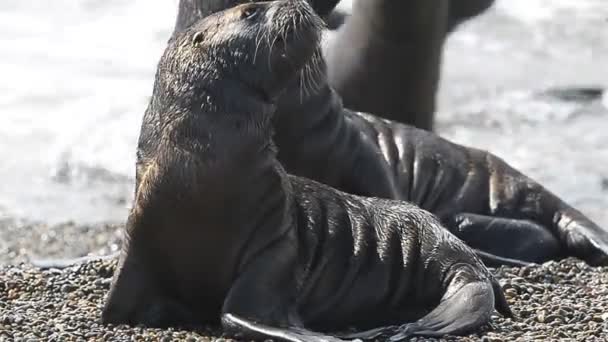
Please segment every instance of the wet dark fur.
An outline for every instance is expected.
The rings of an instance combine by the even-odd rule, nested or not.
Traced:
[[[469,332],[488,322],[495,305],[504,314],[511,315],[497,282],[470,249],[441,226],[431,214],[405,202],[357,197],[307,179],[287,175],[277,160],[272,138],[273,101],[313,54],[320,35],[320,20],[304,2],[293,0],[240,6],[204,19],[173,38],[159,64],[153,96],[144,118],[138,149],[136,196],[128,222],[123,254],[102,315],[104,322],[161,326],[190,323],[205,324],[221,320],[227,334],[247,339],[276,339],[294,341],[336,341],[340,339],[307,330],[383,327],[351,337],[370,338],[387,335],[401,340],[413,335],[437,335]],[[235,19],[253,8],[261,9],[257,19]],[[255,42],[261,29],[272,31],[267,42]],[[252,43],[258,48],[257,58],[252,58]]]
[[[490,265],[510,264],[514,265],[558,259],[567,256],[576,256],[593,265],[608,265],[608,232],[538,184],[493,155],[449,142],[435,135],[367,114],[360,114],[345,108],[339,95],[328,85],[326,69],[325,61],[316,54],[309,64],[318,64],[307,70],[316,70],[314,74],[308,73],[293,81],[279,101],[274,122],[276,133],[275,140],[279,148],[279,159],[288,172],[313,179],[354,194],[408,200],[439,216],[444,224],[471,246],[483,251],[484,261]],[[457,5],[450,3],[450,13],[459,12],[461,18],[478,13],[490,5],[491,1],[467,1]],[[413,30],[411,39],[425,39],[423,32]],[[392,13],[396,15],[412,15],[405,7]],[[357,97],[366,97],[369,93],[359,88]],[[302,95],[301,84],[313,90]],[[408,2],[406,6],[411,10],[419,2]],[[370,0],[369,7],[382,2]],[[342,50],[348,51],[353,47],[343,46]],[[360,14],[369,16],[374,10]],[[185,5],[190,0],[181,0]],[[385,65],[392,64],[383,59]]]
[[[279,159],[289,172],[314,179],[351,193],[362,195],[407,200],[437,215],[450,230],[474,248],[484,251],[484,260],[488,265],[538,263],[574,255],[593,265],[608,265],[608,232],[594,223],[533,180],[517,171],[499,158],[487,152],[452,143],[426,131],[344,108],[338,95],[327,85],[323,72],[318,72],[315,80],[306,82],[316,84],[317,90],[295,105],[291,99],[297,95],[286,93],[281,99],[275,124],[277,128],[276,139],[279,149]],[[323,59],[315,59],[320,65],[317,70],[324,70]],[[499,258],[487,258],[490,254]]]
[[[280,100],[274,122],[276,133],[275,140],[279,148],[279,159],[288,172],[313,179],[354,194],[408,200],[438,215],[446,226],[469,245],[479,250],[479,254],[488,265],[522,265],[531,262],[542,262],[569,256],[576,256],[593,265],[608,265],[608,232],[538,184],[493,155],[449,142],[432,134],[367,114],[354,113],[343,106],[340,98],[329,86],[326,80],[324,60],[315,54],[319,67],[307,69],[316,71],[311,80],[310,75],[294,80]],[[181,0],[179,13],[189,13],[184,9],[191,1]],[[39,263],[43,267],[58,266],[57,261]],[[303,94],[300,88],[302,84],[314,90]]]
[[[354,110],[370,112],[380,116],[428,130],[432,130],[435,108],[435,99],[439,79],[442,49],[446,35],[461,23],[481,13],[493,4],[494,0],[421,0],[417,1],[373,0],[354,0],[352,17],[334,9],[340,0],[309,0],[317,14],[325,18],[335,33],[329,43],[324,45],[324,53],[328,60],[329,84],[339,93],[347,107]],[[179,32],[198,19],[215,12],[250,0],[180,0],[174,32]]]

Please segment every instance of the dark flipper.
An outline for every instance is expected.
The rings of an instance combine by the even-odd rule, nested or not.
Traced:
[[[485,253],[477,253],[488,266],[504,265],[517,266],[524,266],[530,263],[539,263],[558,258],[560,254],[560,244],[557,238],[548,230],[544,227],[531,221],[487,216],[474,214],[464,213],[455,216],[448,226],[453,233],[471,247]],[[486,260],[490,262],[495,265],[487,264]],[[502,264],[501,259],[507,263]]]
[[[297,255],[289,242],[290,237],[284,237],[284,239],[272,244],[260,253],[247,267],[234,282],[224,302],[221,319],[224,332],[233,337],[249,340],[275,340],[297,342],[341,342],[341,339],[304,329],[302,323],[293,306],[293,295],[291,291],[295,288],[291,268]]]
[[[495,298],[495,309],[501,314],[505,317],[510,318],[515,318],[515,316],[510,308],[505,296],[502,288],[496,279],[492,277],[491,283]]]
[[[108,295],[102,312],[101,319],[104,324],[140,324],[150,327],[157,327],[162,328],[177,324],[185,326],[206,321],[204,319],[191,313],[186,307],[163,295],[157,287],[158,282],[153,280],[152,271],[133,254],[130,250],[120,262],[115,273],[112,286]]]
[[[416,322],[404,324],[400,326],[391,326],[343,336],[348,338],[373,339],[383,336],[390,341],[401,341],[416,336],[439,337],[447,334],[458,335],[470,332],[488,322],[494,307],[494,298],[492,286],[487,282],[480,281],[466,284],[449,297],[442,299],[438,307]]]
[[[62,269],[81,264],[94,261],[101,261],[110,260],[118,258],[120,252],[115,252],[109,255],[95,256],[87,256],[75,258],[61,259],[40,259],[36,258],[30,259],[30,263],[35,267],[43,270],[52,269],[50,268],[58,269]]]
[[[552,221],[556,230],[561,237],[560,241],[565,244],[569,255],[572,255],[582,259],[592,266],[603,266],[608,265],[608,231],[598,226],[576,210],[572,208],[567,208],[555,212]]]
[[[235,337],[258,340],[265,340],[270,339],[282,341],[299,342],[340,342],[345,341],[339,338],[321,334],[300,328],[278,328],[258,323],[230,314],[222,314],[222,325],[225,333]]]
[[[561,256],[575,256],[594,266],[601,265],[608,265],[608,230],[600,227],[580,212],[569,205],[533,180],[523,175],[495,156],[488,155],[487,162],[487,168],[493,171],[488,182],[492,185],[489,198],[492,216],[509,218],[524,219],[539,224],[551,233],[559,242]],[[535,234],[532,229],[527,231]]]

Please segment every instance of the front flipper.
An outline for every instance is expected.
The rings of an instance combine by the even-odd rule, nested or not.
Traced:
[[[162,328],[175,325],[187,326],[201,321],[201,318],[195,315],[183,305],[165,295],[159,288],[159,283],[152,275],[153,271],[149,267],[150,261],[142,262],[131,249],[123,255],[115,272],[113,281],[101,315],[102,324],[128,324]]]
[[[284,328],[273,327],[242,318],[231,314],[222,314],[222,324],[224,331],[233,336],[238,337],[245,337],[248,339],[258,339],[262,340],[273,339],[282,341],[299,342],[341,342],[346,341],[339,338],[321,334],[305,329],[292,327]]]
[[[560,244],[557,238],[548,230],[542,226],[531,221],[487,216],[474,214],[464,213],[455,216],[448,224],[451,232],[471,247],[483,252],[478,254],[487,266],[497,266],[486,263],[488,261],[501,265],[520,266],[532,263],[540,263],[560,257]],[[519,265],[513,265],[510,261],[519,261]],[[500,262],[503,258],[505,263]]]
[[[305,329],[297,312],[296,305],[295,291],[297,287],[294,272],[297,254],[296,242],[292,240],[296,237],[287,233],[281,238],[257,253],[254,258],[242,266],[243,270],[232,285],[224,302],[221,319],[224,332],[229,336],[247,340],[265,340],[269,339],[296,342],[341,342],[341,339],[315,332]]]

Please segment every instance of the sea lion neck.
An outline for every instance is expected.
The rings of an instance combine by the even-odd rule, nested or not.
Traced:
[[[305,66],[289,84],[278,100],[276,114],[274,118],[275,124],[279,127],[278,134],[287,134],[289,135],[301,133],[305,126],[315,122],[316,117],[321,118],[325,117],[328,111],[338,111],[342,109],[342,103],[339,96],[336,96],[335,92],[328,83],[327,78],[327,66],[319,48]],[[278,140],[282,140],[279,136]]]

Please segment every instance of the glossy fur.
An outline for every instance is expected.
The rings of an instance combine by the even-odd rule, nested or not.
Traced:
[[[352,16],[334,9],[340,0],[309,0],[318,15],[325,18],[330,28],[335,31],[328,43],[324,44],[323,53],[327,59],[329,85],[337,91],[348,108],[358,111],[369,112],[395,121],[409,124],[422,129],[432,130],[435,110],[435,101],[440,73],[442,51],[446,35],[462,22],[481,13],[493,4],[494,0],[354,0]],[[250,0],[180,0],[175,32],[179,32],[196,20],[215,12]]]
[[[124,250],[102,316],[104,323],[125,323],[158,326],[213,323],[220,319],[225,332],[237,338],[297,341],[340,341],[326,332],[353,327],[361,332],[344,338],[375,338],[383,335],[400,341],[414,335],[435,335],[467,333],[487,323],[495,307],[503,314],[511,315],[498,283],[466,245],[448,232],[430,213],[401,201],[353,196],[308,179],[287,175],[277,159],[272,137],[273,100],[313,55],[320,38],[320,20],[303,0],[247,4],[207,17],[173,38],[159,64],[153,96],[143,121],[138,150],[136,195],[128,222]],[[255,38],[261,36],[271,37],[258,45]],[[250,53],[252,44],[257,48],[257,54]],[[258,14],[248,18],[253,9]]]

